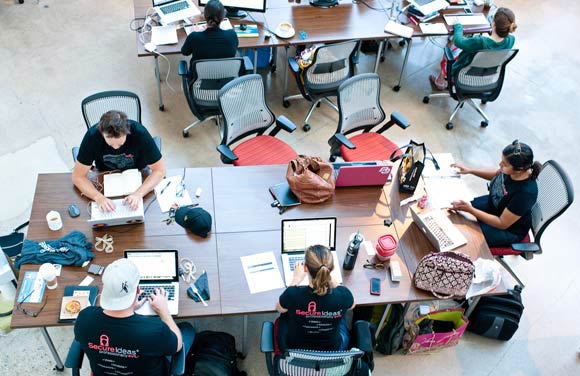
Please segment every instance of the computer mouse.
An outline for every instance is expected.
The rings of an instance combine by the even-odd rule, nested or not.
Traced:
[[[80,215],[80,211],[78,207],[74,204],[70,204],[72,205],[69,205],[68,210],[69,215],[74,218],[74,217],[78,217]]]
[[[239,27],[241,31],[245,31],[247,28],[247,24],[243,23],[240,23]]]

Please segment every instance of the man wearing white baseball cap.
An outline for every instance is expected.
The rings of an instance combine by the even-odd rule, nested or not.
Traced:
[[[194,337],[193,327],[187,323],[181,323],[177,326],[170,314],[167,305],[166,293],[162,288],[147,298],[152,308],[160,317],[141,316],[134,311],[144,303],[145,299],[138,300],[140,293],[139,283],[140,277],[137,267],[129,260],[123,258],[112,263],[106,268],[102,277],[103,288],[100,298],[100,307],[88,307],[80,312],[74,327],[75,338],[80,344],[88,358],[94,376],[105,375],[169,375],[169,363],[167,358],[182,349],[182,331],[185,338],[186,347],[190,347],[192,342],[186,339]],[[183,348],[187,354],[189,348]]]

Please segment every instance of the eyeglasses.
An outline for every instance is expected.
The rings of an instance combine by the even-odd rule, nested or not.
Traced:
[[[42,305],[38,311],[31,311],[23,307],[22,304],[25,303],[28,298],[33,294],[35,290],[33,289],[22,301],[17,304],[17,311],[18,311],[28,316],[32,317],[36,317],[41,313],[47,302],[47,299],[46,294],[42,302]]]
[[[381,263],[373,263],[368,260],[366,260],[366,264],[363,265],[364,268],[369,269],[383,269],[385,268],[385,264]]]

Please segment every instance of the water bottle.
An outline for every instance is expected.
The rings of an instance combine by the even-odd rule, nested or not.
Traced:
[[[360,246],[364,238],[361,236],[359,230],[355,235],[349,243],[343,265],[343,269],[348,270],[352,270],[354,267]]]

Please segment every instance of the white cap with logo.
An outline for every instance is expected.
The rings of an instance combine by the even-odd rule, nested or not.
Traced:
[[[140,274],[138,269],[134,263],[127,259],[123,258],[115,261],[106,267],[102,277],[103,288],[100,300],[100,304],[103,309],[110,310],[122,310],[130,307],[134,302],[140,279]]]

